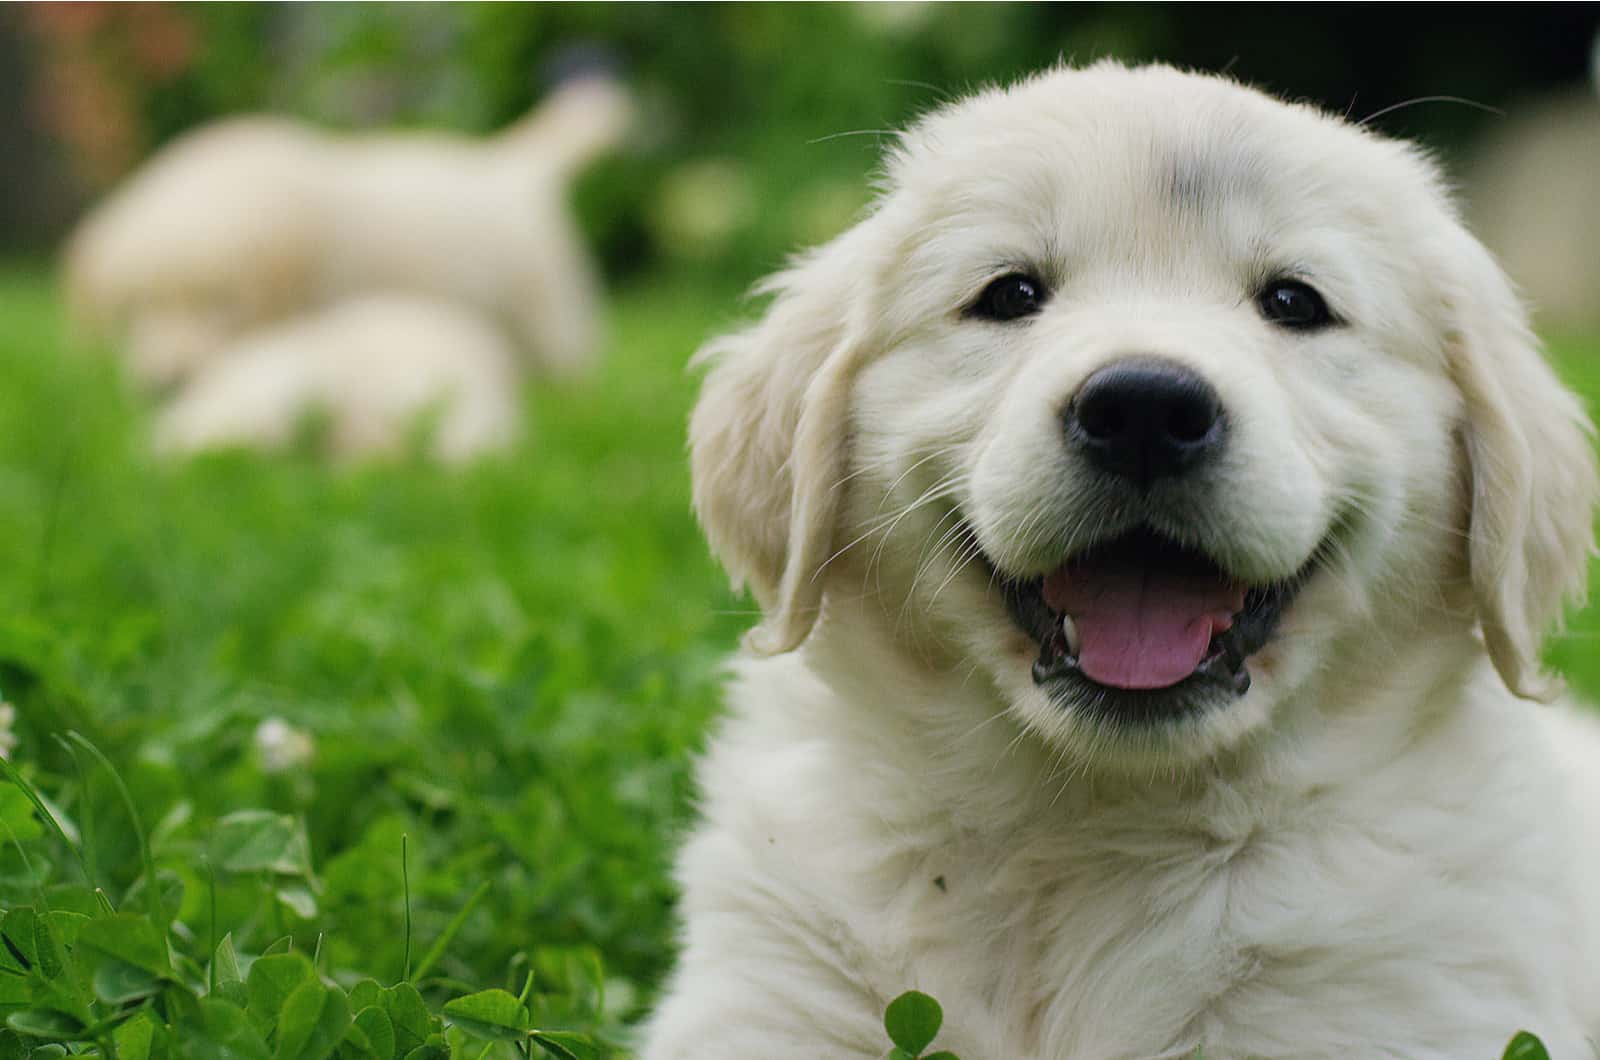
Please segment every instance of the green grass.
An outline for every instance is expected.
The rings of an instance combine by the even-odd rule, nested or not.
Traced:
[[[1565,676],[1572,691],[1591,702],[1600,703],[1600,561],[1591,561],[1589,573],[1589,604],[1585,609],[1570,616],[1565,628],[1551,637],[1546,644],[1545,656],[1551,668]],[[1600,335],[1565,334],[1551,337],[1548,342],[1548,353],[1565,381],[1584,398],[1592,417],[1600,423]]]
[[[178,465],[152,461],[141,448],[148,413],[103,362],[64,354],[54,294],[41,272],[14,269],[0,278],[0,539],[7,543],[0,583],[0,693],[18,706],[16,763],[82,832],[95,879],[117,901],[141,870],[133,833],[104,776],[82,780],[57,735],[77,729],[106,751],[130,787],[159,864],[184,885],[179,920],[197,934],[194,956],[203,961],[211,909],[200,857],[225,813],[260,806],[301,818],[309,835],[315,909],[265,901],[257,877],[219,879],[215,917],[246,955],[287,934],[338,978],[400,978],[404,956],[400,837],[408,836],[416,957],[440,934],[481,883],[489,888],[430,973],[433,988],[504,986],[515,992],[537,951],[588,946],[603,958],[614,1017],[633,1017],[670,962],[670,853],[689,812],[690,759],[717,704],[718,664],[749,620],[710,558],[690,513],[683,430],[695,383],[684,363],[701,338],[739,309],[734,289],[644,286],[619,297],[606,365],[591,385],[530,390],[531,434],[513,454],[458,472],[417,460],[335,471],[308,454],[269,458],[232,453]],[[313,738],[312,760],[288,772],[264,772],[253,744],[258,724],[279,716]],[[32,900],[32,887],[14,849],[0,849],[0,908]],[[30,844],[33,868],[60,882],[78,878],[70,860],[46,865]]]
[[[457,1023],[496,1033],[528,1024],[612,1036],[640,1014],[671,960],[670,855],[690,812],[690,763],[718,701],[719,664],[751,619],[708,555],[690,514],[682,432],[696,383],[683,366],[698,342],[739,314],[738,291],[714,282],[641,285],[617,295],[612,343],[599,378],[584,387],[530,389],[531,433],[514,453],[456,472],[418,460],[334,470],[310,453],[155,462],[142,449],[149,414],[105,361],[67,353],[48,276],[33,268],[0,271],[0,591],[0,695],[16,705],[17,768],[60,812],[82,860],[49,835],[17,788],[1,790],[0,903],[90,914],[153,908],[174,919],[171,968],[133,943],[88,927],[81,974],[141,983],[140,974],[229,990],[227,954],[213,959],[223,932],[241,965],[284,942],[347,990],[367,976],[392,985],[410,970],[433,1012],[448,998],[491,987],[506,990],[456,1010]],[[1586,612],[1550,650],[1581,692],[1600,697],[1600,665],[1591,649],[1600,619]],[[265,768],[255,733],[271,717],[310,735],[312,757],[285,772]],[[1571,380],[1600,396],[1600,341],[1568,340],[1555,349]],[[268,1001],[286,1013],[309,964],[289,957],[262,965]],[[117,784],[91,748],[101,749],[127,786],[163,886],[154,894],[139,882],[145,859]],[[367,984],[344,999],[398,1012],[410,1001]],[[21,1005],[0,973],[0,1012]],[[44,939],[8,917],[2,933]],[[13,1055],[11,1032],[0,1032],[0,1057]],[[596,957],[607,1004],[597,1007]]]

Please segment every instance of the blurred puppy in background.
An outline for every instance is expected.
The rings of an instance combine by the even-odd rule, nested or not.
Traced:
[[[429,131],[340,136],[283,118],[256,116],[228,120],[189,134],[160,153],[87,217],[66,246],[65,282],[70,311],[83,330],[123,349],[133,376],[156,389],[183,382],[250,333],[358,295],[381,292],[452,302],[503,332],[522,365],[542,376],[577,376],[591,368],[599,338],[601,307],[597,274],[565,199],[574,172],[624,137],[633,114],[629,93],[611,76],[590,73],[565,80],[534,112],[497,135],[483,139]],[[330,407],[344,400],[343,392],[327,389],[351,373],[335,370],[282,393],[316,390]],[[181,421],[192,422],[199,404],[232,385],[212,381],[184,397]],[[372,329],[377,305],[401,305],[399,298],[365,305],[360,316]],[[278,346],[308,332],[301,321],[271,342]],[[339,349],[319,340],[319,356],[337,357]],[[285,406],[277,415],[287,424],[302,410]],[[342,333],[343,325],[321,331],[323,339]],[[381,365],[358,357],[368,370]]]
[[[943,1002],[946,1028],[934,1044],[972,1060],[1399,1057],[1444,1060],[1497,1056],[1521,1027],[1543,1035],[1553,1057],[1586,1057],[1600,1032],[1600,724],[1564,702],[1539,666],[1541,637],[1586,582],[1597,480],[1588,419],[1542,358],[1508,282],[1461,222],[1426,154],[1305,106],[1288,105],[1221,78],[1106,63],[1056,71],[937,110],[901,137],[867,219],[766,284],[774,300],[759,324],[713,342],[690,436],[696,506],[713,548],[765,614],[734,670],[726,718],[698,768],[703,819],[680,857],[684,952],[644,1041],[647,1060],[882,1057],[884,1004],[913,987]]]
[[[179,379],[237,335],[275,319],[354,294],[384,288],[456,299],[504,327],[531,363],[551,374],[582,372],[593,358],[599,307],[595,271],[565,203],[571,175],[624,136],[632,112],[627,92],[609,77],[589,76],[567,82],[528,116],[494,137],[481,139],[435,131],[337,136],[288,119],[260,116],[231,119],[190,133],[160,153],[88,216],[68,242],[65,276],[70,309],[87,328],[125,346],[135,375],[158,386]]]
[[[1472,156],[1466,184],[1473,226],[1527,297],[1540,326],[1572,330],[1600,328],[1600,41],[1597,37],[1592,55],[1589,85],[1510,106],[1504,119],[1489,124],[1489,131]]]

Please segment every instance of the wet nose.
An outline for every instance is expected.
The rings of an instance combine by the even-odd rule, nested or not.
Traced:
[[[1159,478],[1182,476],[1203,464],[1220,450],[1226,427],[1223,405],[1215,389],[1195,371],[1171,361],[1157,358],[1129,358],[1103,366],[1083,382],[1064,412],[1067,442],[1102,470],[1145,486]]]

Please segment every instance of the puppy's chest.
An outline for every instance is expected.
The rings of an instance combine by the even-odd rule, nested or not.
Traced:
[[[898,915],[880,922],[879,952],[896,952],[901,977],[938,998],[947,1010],[947,1047],[969,1058],[1114,1058],[1165,1055],[1283,1055],[1283,1012],[1293,1012],[1300,1031],[1333,1041],[1361,1040],[1374,1020],[1417,1034],[1418,1047],[1457,1032],[1477,1036],[1487,997],[1504,991],[1505,925],[1483,924],[1482,897],[1458,881],[1452,889],[1426,885],[1409,858],[1334,858],[1318,830],[1249,831],[1232,840],[1186,832],[1126,830],[1037,836],[1005,843],[971,840],[936,851],[926,862],[925,880],[906,878]]]
[[[1243,849],[1182,837],[1160,845],[1135,841],[1133,849],[1070,849],[1064,840],[1042,840],[1022,849],[999,850],[977,843],[933,877],[908,905],[904,936],[911,951],[905,954],[920,981],[950,1008],[953,1033],[964,1015],[974,1024],[974,1056],[991,1055],[994,1042],[1005,1041],[1011,1056],[1127,1055],[1130,1028],[1137,1028],[1138,1049],[1157,1051],[1194,1033],[1230,995],[1255,981],[1267,962],[1268,938],[1241,903],[1260,872],[1241,859]]]

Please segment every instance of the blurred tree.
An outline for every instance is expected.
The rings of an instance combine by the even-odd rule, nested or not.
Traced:
[[[135,164],[145,145],[146,112],[158,87],[176,77],[190,64],[196,48],[197,29],[186,13],[174,5],[146,3],[86,3],[41,3],[25,8],[26,20],[39,50],[32,67],[41,84],[32,101],[43,124],[66,145],[79,182],[92,189],[106,186]]]
[[[64,163],[54,142],[43,135],[27,109],[32,68],[27,38],[17,6],[0,7],[0,251],[44,246],[70,217],[74,198],[63,175]]]

